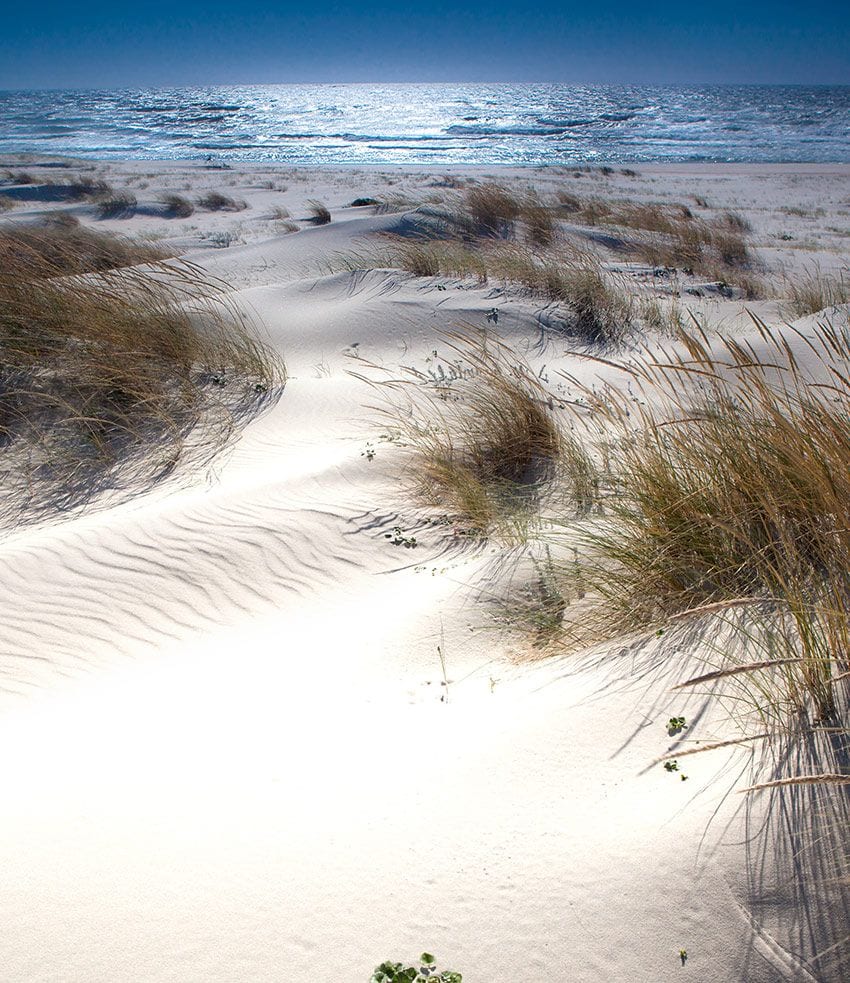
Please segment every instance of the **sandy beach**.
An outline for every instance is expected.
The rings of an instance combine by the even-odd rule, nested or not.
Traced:
[[[819,323],[847,332],[848,303],[793,318],[788,312],[788,281],[814,273],[846,280],[850,253],[850,165],[644,165],[597,168],[297,168],[176,161],[83,162],[22,155],[0,159],[0,170],[31,178],[0,181],[4,224],[42,223],[61,212],[89,227],[162,247],[224,282],[227,295],[286,365],[286,384],[217,457],[113,503],[98,501],[2,530],[0,743],[4,748],[0,825],[0,979],[9,981],[365,983],[379,961],[431,952],[470,983],[599,983],[839,981],[849,976],[846,788],[741,794],[789,763],[781,744],[743,742],[688,757],[681,752],[741,738],[747,724],[715,690],[673,687],[713,667],[718,641],[654,629],[579,643],[556,637],[543,646],[511,613],[511,600],[536,582],[527,548],[495,536],[474,538],[410,492],[411,450],[389,436],[370,379],[449,371],[455,359],[446,333],[484,329],[520,355],[557,404],[619,372],[587,357],[589,346],[557,329],[559,304],[495,277],[421,275],[377,262],[388,236],[410,236],[426,214],[491,183],[559,205],[559,231],[587,247],[641,310],[678,311],[711,334],[759,346],[759,323],[788,334],[802,366]],[[634,259],[604,222],[590,223],[571,199],[685,208],[704,222],[739,216],[760,288]],[[676,344],[642,312],[637,329],[609,359],[626,361]],[[72,175],[105,182],[126,204],[111,210],[55,189]],[[840,772],[847,747],[845,734],[806,745],[805,771]],[[181,218],[167,194],[192,204]],[[661,762],[679,752],[675,773]],[[317,202],[331,219],[317,223]]]

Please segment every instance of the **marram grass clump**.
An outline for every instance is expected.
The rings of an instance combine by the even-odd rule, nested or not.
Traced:
[[[377,388],[384,399],[380,409],[388,431],[411,452],[407,475],[419,500],[442,510],[455,526],[472,535],[495,535],[508,539],[523,538],[526,523],[537,513],[539,498],[558,465],[562,437],[553,415],[550,395],[519,356],[497,338],[470,328],[445,335],[442,358],[438,354],[425,369],[410,368],[399,378],[361,377]]]
[[[836,711],[838,681],[850,666],[850,446],[850,381],[846,373],[850,350],[847,333],[825,324],[814,336],[775,332],[754,318],[757,339],[749,344],[682,331],[678,346],[660,358],[644,356],[623,367],[624,384],[584,393],[606,445],[606,478],[599,482],[598,516],[583,532],[584,579],[604,602],[600,610],[610,632],[663,626],[673,619],[747,609],[751,640],[768,638],[762,625],[768,624],[775,657],[782,658],[781,701],[794,712],[811,712],[816,720],[830,719]]]
[[[34,519],[88,504],[107,492],[126,495],[146,488],[173,472],[182,460],[206,460],[225,444],[240,424],[280,387],[283,365],[259,339],[247,316],[228,301],[222,285],[191,264],[163,260],[156,250],[81,229],[53,226],[37,229],[17,226],[0,231],[0,365],[0,516],[7,521]]]

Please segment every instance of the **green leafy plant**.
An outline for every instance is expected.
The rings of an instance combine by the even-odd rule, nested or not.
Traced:
[[[667,728],[669,736],[673,736],[679,733],[683,730],[688,728],[684,716],[676,716],[670,718],[667,723]]]
[[[671,773],[675,772],[679,772],[681,781],[688,781],[688,776],[680,772],[677,760],[669,760],[664,762],[664,766],[665,770]]]
[[[405,536],[400,526],[395,526],[390,533],[384,534],[385,538],[389,539],[392,545],[397,546],[402,546],[408,549],[416,548],[417,542],[416,537],[409,537]]]
[[[449,970],[438,971],[434,956],[424,951],[420,956],[417,964],[405,964],[398,962],[386,961],[376,967],[369,983],[425,983],[462,983],[462,974]]]

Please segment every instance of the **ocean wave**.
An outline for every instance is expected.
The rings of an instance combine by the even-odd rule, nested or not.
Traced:
[[[569,129],[593,125],[598,122],[598,120],[586,118],[571,119],[555,118],[547,118],[538,118],[537,122],[545,126],[554,128],[558,130]]]
[[[483,126],[479,127],[459,125],[455,124],[446,128],[445,133],[450,135],[477,136],[481,137],[494,136],[545,136],[554,135],[561,132],[563,128],[556,128],[548,126],[518,126],[496,127]]]

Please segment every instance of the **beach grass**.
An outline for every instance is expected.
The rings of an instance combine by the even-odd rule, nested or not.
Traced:
[[[248,318],[229,302],[222,286],[193,265],[165,259],[162,251],[88,230],[53,225],[42,228],[9,227],[0,231],[0,469],[3,475],[0,515],[5,519],[27,520],[88,504],[105,492],[130,493],[145,489],[172,472],[182,458],[212,456],[284,378],[282,364],[258,338]]]
[[[319,226],[327,224],[331,222],[331,214],[326,205],[319,200],[311,199],[308,203],[309,216],[308,220],[311,224]]]
[[[796,318],[817,313],[837,305],[850,303],[850,274],[846,270],[833,273],[824,273],[816,267],[810,267],[803,274],[789,279],[786,284],[787,300],[784,306],[787,317]]]
[[[523,539],[526,524],[536,513],[538,496],[554,474],[561,454],[561,434],[552,412],[551,397],[519,355],[495,337],[470,328],[449,333],[443,338],[442,354],[424,369],[409,368],[401,378],[358,374],[381,392],[381,420],[395,439],[409,449],[413,457],[408,472],[416,496],[423,503],[443,510],[455,527],[475,536],[497,535],[509,540]]]
[[[210,191],[196,198],[197,207],[209,211],[224,211],[233,212],[245,210],[248,204],[240,199],[236,199],[216,191]]]
[[[170,218],[186,218],[190,217],[194,214],[195,208],[194,204],[187,198],[175,193],[167,193],[160,195],[159,200],[163,207],[166,216]]]
[[[850,349],[846,334],[826,324],[806,345],[815,367],[804,371],[792,346],[795,336],[772,331],[756,319],[759,347],[685,331],[665,358],[642,356],[629,362],[627,384],[583,393],[595,413],[606,451],[605,479],[598,482],[601,517],[582,532],[585,580],[602,600],[609,632],[658,627],[684,614],[703,615],[746,610],[748,635],[743,650],[769,650],[781,663],[781,704],[795,713],[809,712],[816,720],[831,720],[836,710],[835,680],[844,672],[850,638],[850,467],[850,383],[845,370]]]

